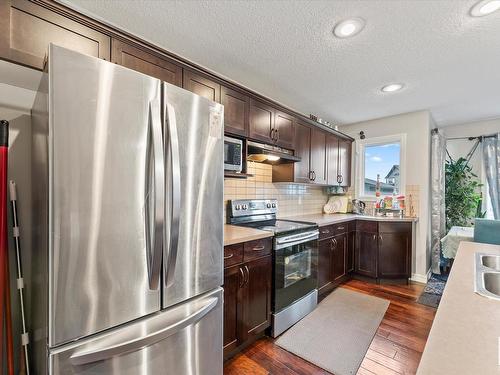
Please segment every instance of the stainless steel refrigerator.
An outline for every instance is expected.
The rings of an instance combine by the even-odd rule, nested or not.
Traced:
[[[33,219],[33,267],[30,277],[32,296],[30,303],[33,367],[38,374],[222,374],[223,190],[223,109],[221,105],[151,77],[105,61],[52,45],[49,49],[48,70],[44,75],[32,112],[32,173],[34,206]]]

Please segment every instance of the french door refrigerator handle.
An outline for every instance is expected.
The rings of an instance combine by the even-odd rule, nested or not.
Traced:
[[[104,337],[101,342],[96,342],[94,346],[77,352],[73,353],[70,358],[71,363],[76,366],[88,364],[107,359],[135,351],[154,344],[167,338],[185,328],[198,322],[206,315],[217,305],[219,298],[214,296],[206,299],[201,305],[201,307],[192,313],[179,319],[172,323],[167,320],[161,324],[161,322],[156,322],[160,329],[158,329],[146,334],[131,338],[127,337],[120,338],[120,333],[115,334],[111,339]],[[166,319],[169,314],[164,313]]]
[[[166,277],[165,283],[168,288],[173,282],[177,258],[180,222],[180,205],[181,199],[180,176],[179,144],[177,130],[175,109],[168,101],[166,104],[166,118],[168,133],[168,140],[170,149],[172,165],[171,171],[172,171],[171,211],[170,228],[170,242],[168,246]]]
[[[153,177],[154,183],[153,204],[153,223],[154,227],[152,239],[151,238],[149,215],[145,215],[147,223],[146,229],[147,247],[151,249],[151,244],[153,251],[148,253],[148,265],[149,287],[152,290],[157,290],[159,286],[162,259],[163,239],[164,207],[164,154],[162,142],[163,136],[162,137],[161,114],[159,100],[155,99],[149,103],[149,125],[152,131],[151,141],[153,150]]]

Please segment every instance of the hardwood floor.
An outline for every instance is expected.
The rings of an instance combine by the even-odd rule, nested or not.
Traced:
[[[415,374],[435,315],[436,309],[415,303],[423,288],[421,284],[400,285],[378,285],[356,280],[351,280],[339,287],[341,287],[390,300],[390,305],[370,346],[358,371],[358,375],[372,375]],[[326,374],[330,373],[278,347],[272,338],[266,337],[261,339],[225,363],[224,370],[224,375],[261,374],[289,374],[293,375]]]

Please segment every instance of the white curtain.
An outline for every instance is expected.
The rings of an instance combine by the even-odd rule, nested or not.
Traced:
[[[483,138],[483,157],[487,182],[488,182],[489,195],[493,212],[494,219],[500,220],[500,139],[500,133],[495,137],[487,137]]]
[[[440,239],[444,237],[446,228],[445,223],[445,171],[446,141],[443,135],[439,133],[437,129],[432,130],[431,147],[431,268],[433,273],[440,274]]]

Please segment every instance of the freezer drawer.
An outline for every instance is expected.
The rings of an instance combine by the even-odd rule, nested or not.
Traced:
[[[223,374],[222,345],[222,323],[223,289],[219,288],[214,291],[182,304],[113,330],[51,351],[49,357],[50,374],[109,375],[118,374],[122,375],[193,374]]]

